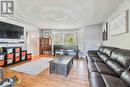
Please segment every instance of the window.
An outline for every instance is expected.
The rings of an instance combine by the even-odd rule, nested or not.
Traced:
[[[67,33],[59,32],[55,32],[55,38],[54,36],[55,40],[54,38],[54,44],[57,45],[73,45],[77,44],[77,33],[76,32],[74,33]]]
[[[55,33],[55,42],[54,40],[55,45],[61,45],[63,42],[63,34],[61,33]]]
[[[66,45],[70,45],[77,44],[76,33],[66,33],[68,34],[64,34],[64,44]]]

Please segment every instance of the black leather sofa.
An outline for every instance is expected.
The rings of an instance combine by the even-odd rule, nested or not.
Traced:
[[[111,47],[102,46],[96,51],[88,51],[87,61],[88,67],[88,72],[90,84],[90,87],[130,87],[130,50],[122,49]]]

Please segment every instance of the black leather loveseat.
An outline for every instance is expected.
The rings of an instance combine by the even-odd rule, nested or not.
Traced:
[[[116,48],[112,47],[107,47],[103,46],[101,47],[96,51],[88,51],[88,55],[87,59],[88,63],[87,62],[88,66],[88,70],[90,85],[90,87],[130,87],[130,50]]]

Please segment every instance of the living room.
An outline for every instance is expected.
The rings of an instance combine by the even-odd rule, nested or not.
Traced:
[[[130,0],[67,0],[38,0],[40,1],[32,0],[21,1],[19,0],[1,0],[0,3],[1,4],[0,9],[0,59],[0,87],[63,87],[74,87],[72,86],[81,87],[130,87],[130,30],[129,26],[130,24],[130,16],[129,12],[130,6]]]

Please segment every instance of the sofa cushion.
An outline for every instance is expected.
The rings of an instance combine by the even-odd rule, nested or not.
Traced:
[[[125,72],[125,68],[116,62],[112,61],[113,60],[109,60],[106,62],[107,64],[111,69],[115,71],[115,73],[116,73],[120,76],[121,75],[124,70]]]
[[[110,47],[104,47],[103,51],[101,51],[109,57],[111,56],[112,51],[113,51],[118,48]]]
[[[95,63],[96,62],[104,62],[98,57],[92,57]]]
[[[97,56],[99,55],[93,56],[89,54],[87,58],[88,61],[93,62],[104,62]]]
[[[97,53],[98,55],[102,60],[102,61],[106,62],[109,58],[108,56],[100,52]]]
[[[92,72],[90,75],[90,87],[106,87],[101,75],[101,74],[96,72]]]
[[[130,86],[130,70],[128,69],[126,70],[122,73],[121,78],[126,84]]]
[[[128,68],[130,64],[130,50],[120,49],[113,51],[112,54],[111,59],[114,60],[114,61],[119,63],[126,68]]]
[[[97,68],[99,73],[104,74],[115,76],[117,76],[115,72],[110,69],[106,64],[98,62],[95,63],[95,64]]]
[[[129,87],[119,78],[107,75],[102,75],[102,77],[105,83],[106,87]]]

